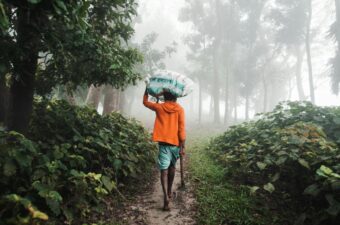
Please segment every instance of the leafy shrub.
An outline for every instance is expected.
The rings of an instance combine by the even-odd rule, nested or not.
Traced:
[[[154,163],[156,150],[155,145],[151,143],[149,135],[146,131],[137,121],[127,119],[117,113],[106,116],[101,116],[94,110],[72,106],[63,101],[37,101],[34,107],[33,119],[30,128],[29,139],[15,132],[0,131],[0,174],[2,178],[0,182],[0,191],[1,195],[0,206],[0,216],[6,223],[21,224],[28,224],[42,220],[47,220],[48,216],[54,220],[67,221],[72,222],[76,215],[78,221],[91,212],[93,208],[101,204],[104,196],[117,190],[117,183],[130,181],[149,171]]]
[[[213,140],[209,148],[224,166],[227,172],[227,176],[239,183],[249,185],[251,191],[267,195],[272,192],[271,197],[280,205],[288,204],[296,208],[294,210],[300,214],[295,224],[335,224],[340,218],[340,152],[339,148],[340,140],[340,108],[327,108],[317,107],[305,102],[301,103],[292,102],[279,104],[273,112],[262,114],[259,120],[235,126],[221,136]]]

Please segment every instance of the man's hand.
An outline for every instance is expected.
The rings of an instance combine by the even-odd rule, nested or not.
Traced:
[[[182,147],[180,149],[179,155],[180,153],[180,156],[184,156],[185,155],[185,151],[183,150],[186,148]]]
[[[182,156],[186,155],[185,154],[185,141],[181,141],[180,144],[180,150],[179,154]]]

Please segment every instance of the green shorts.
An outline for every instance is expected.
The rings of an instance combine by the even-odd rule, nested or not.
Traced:
[[[177,159],[181,156],[179,155],[180,149],[180,147],[176,146],[169,145],[165,145],[159,144],[159,150],[158,161],[158,165],[160,170],[165,170],[169,168],[170,166],[174,166],[175,167]]]

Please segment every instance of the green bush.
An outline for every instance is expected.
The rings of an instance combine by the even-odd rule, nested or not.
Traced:
[[[251,192],[269,197],[282,207],[290,206],[297,215],[292,224],[336,224],[340,218],[340,152],[339,148],[340,140],[340,108],[327,108],[317,107],[307,102],[301,103],[292,102],[279,104],[272,112],[261,115],[257,121],[246,123],[233,127],[221,136],[213,140],[209,148],[214,155],[226,169],[226,175],[237,183],[249,185]]]
[[[19,133],[0,131],[0,174],[2,178],[0,182],[0,191],[1,195],[0,206],[0,218],[7,224],[29,224],[50,218],[48,222],[57,221],[65,221],[72,222],[76,217],[79,222],[95,208],[101,205],[104,196],[117,190],[117,184],[121,182],[127,182],[149,172],[155,161],[156,146],[150,141],[149,133],[136,121],[127,119],[117,113],[106,116],[101,116],[91,109],[72,106],[63,101],[39,101],[35,103],[32,122],[30,126],[30,132],[26,138]]]

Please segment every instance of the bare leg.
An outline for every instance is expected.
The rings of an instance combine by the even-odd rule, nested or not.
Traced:
[[[172,196],[172,187],[175,175],[176,168],[174,166],[170,166],[168,170],[168,196],[171,200]]]
[[[167,189],[166,187],[168,174],[168,170],[167,169],[165,170],[161,170],[161,175],[160,180],[161,178],[161,183],[163,191],[164,197],[164,205],[163,210],[169,210],[169,201],[167,193]]]

